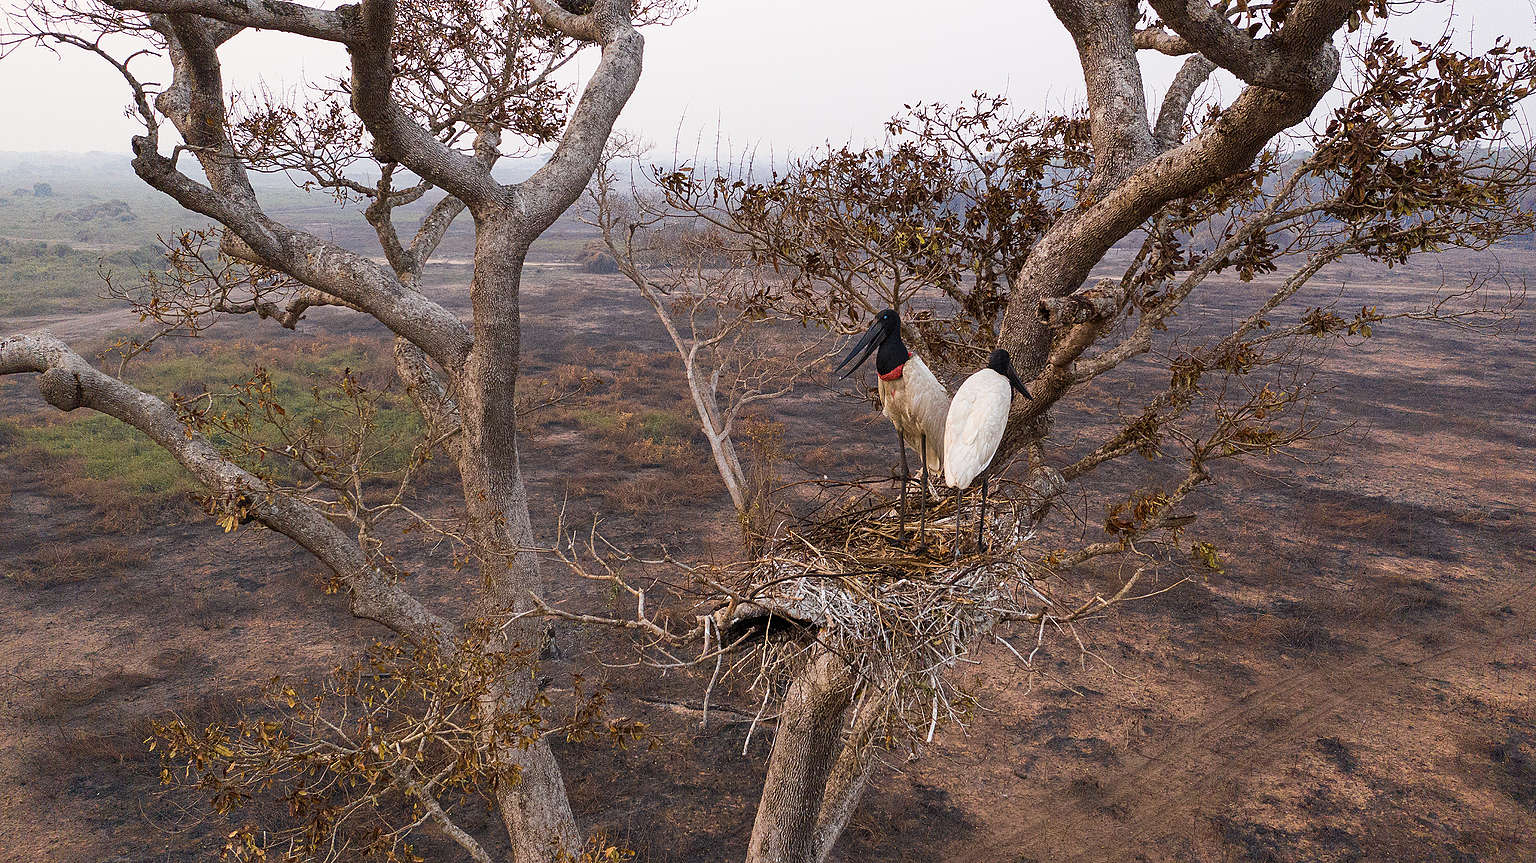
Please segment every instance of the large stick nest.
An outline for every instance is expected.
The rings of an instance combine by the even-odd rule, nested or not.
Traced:
[[[713,620],[721,645],[739,641],[754,648],[733,667],[754,672],[753,687],[778,688],[798,667],[809,644],[818,643],[845,658],[859,675],[861,685],[895,697],[896,709],[909,715],[917,710],[929,732],[940,719],[959,721],[967,700],[946,673],[976,650],[1003,620],[1042,619],[1053,605],[1039,587],[1026,550],[1032,538],[1027,521],[1028,507],[1009,499],[988,500],[987,551],[975,547],[980,495],[968,494],[962,514],[961,555],[955,558],[955,502],[952,496],[927,500],[927,532],[918,537],[918,488],[912,485],[904,533],[896,499],[865,489],[842,497],[832,512],[794,524],[782,523],[737,586],[739,599],[716,611]]]

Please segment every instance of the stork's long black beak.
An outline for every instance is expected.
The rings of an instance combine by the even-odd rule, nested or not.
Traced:
[[[859,368],[880,345],[884,340],[887,331],[878,320],[866,332],[834,370],[834,373],[841,370],[858,356],[857,361],[841,376],[846,378]]]
[[[1028,400],[1033,400],[1024,384],[1017,375],[1010,361],[1005,374],[1012,388],[1022,395]]]

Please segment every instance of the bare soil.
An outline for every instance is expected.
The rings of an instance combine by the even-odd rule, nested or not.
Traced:
[[[1329,366],[1322,403],[1339,435],[1317,442],[1302,463],[1276,461],[1227,473],[1200,510],[1199,533],[1220,547],[1224,569],[1084,625],[1076,635],[1051,633],[1031,675],[999,645],[970,680],[984,708],[967,730],[950,729],[915,761],[892,753],[838,851],[845,861],[1520,861],[1536,859],[1536,471],[1536,385],[1530,332],[1503,337],[1396,324]],[[174,711],[204,722],[230,718],[271,674],[317,674],[380,634],[321,591],[322,572],[281,537],[246,529],[227,536],[189,505],[123,518],[59,465],[6,455],[0,445],[0,830],[0,860],[206,860],[221,842],[219,828],[185,809],[194,799],[160,792],[157,761],[143,747],[148,721]],[[743,847],[772,730],[760,727],[743,751],[753,705],[724,692],[707,728],[699,728],[700,679],[598,667],[596,677],[614,689],[614,710],[651,721],[665,749],[621,752],[599,744],[564,747],[567,777],[582,823],[631,844],[645,861],[715,861]],[[707,461],[676,490],[641,494],[667,474],[563,421],[530,432],[524,455],[538,513],[564,503],[573,523],[601,513],[616,538],[704,557],[729,553],[735,528]],[[603,374],[621,356],[624,394],[638,409],[675,407],[682,394],[664,335],[621,279],[532,266],[523,303],[530,375],[578,362]],[[861,406],[809,385],[771,410],[785,428],[787,478],[840,471],[849,478],[889,471],[890,431]],[[1370,296],[1429,297],[1440,281],[1433,270],[1339,274],[1349,307]],[[387,337],[345,311],[319,310],[294,334],[248,320],[230,324],[276,342],[370,334],[387,351]],[[623,649],[611,636],[565,630],[554,677]],[[1106,390],[1058,420],[1058,429],[1096,428],[1111,420],[1120,394]],[[43,327],[86,341],[122,319],[0,321],[0,332]],[[0,415],[21,422],[46,410],[27,380],[0,384]],[[440,603],[469,588],[423,551],[417,589]],[[1245,285],[1214,285],[1203,324],[1225,319]],[[452,308],[462,272],[446,267],[437,288]],[[1099,481],[1106,490],[1136,481],[1132,465]],[[603,595],[573,589],[567,595],[602,606]],[[1505,262],[1514,272],[1536,261],[1529,253]],[[1013,644],[1032,648],[1035,633],[1018,633]],[[1445,257],[1450,272],[1471,260]]]

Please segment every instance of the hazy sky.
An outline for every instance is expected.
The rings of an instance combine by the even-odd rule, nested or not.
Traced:
[[[962,99],[974,90],[1005,93],[1022,106],[1062,108],[1080,97],[1081,79],[1071,41],[1041,0],[839,0],[700,0],[696,12],[671,27],[649,31],[643,80],[619,123],[668,148],[680,130],[689,147],[700,133],[712,140],[718,127],[735,150],[749,144],[781,153],[832,141],[871,139],[903,102]],[[126,89],[102,61],[73,51],[59,56],[32,48],[0,62],[0,151],[126,151],[136,126],[124,116]],[[261,79],[277,90],[341,69],[345,58],[339,48],[277,34],[248,33],[235,38],[223,52],[230,84],[249,84]],[[1536,43],[1536,0],[1461,0],[1421,10],[1393,31],[1423,37],[1438,33],[1453,9],[1458,25],[1476,45],[1506,33],[1516,44]],[[1177,62],[1145,53],[1150,93],[1156,99]],[[581,57],[581,74],[596,66],[595,52]]]

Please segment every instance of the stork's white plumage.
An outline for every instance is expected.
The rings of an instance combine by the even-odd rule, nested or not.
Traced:
[[[931,475],[939,475],[944,469],[945,424],[950,402],[947,391],[919,356],[912,355],[899,369],[899,376],[891,379],[881,375],[878,385],[878,392],[884,414],[893,424],[906,446],[921,456],[926,452],[926,466]]]
[[[949,488],[967,489],[977,476],[988,467],[1001,441],[1010,409],[1012,392],[1010,383],[1005,375],[986,367],[966,379],[957,391],[948,410],[944,433],[944,477]]]
[[[948,392],[921,359],[907,351],[901,339],[899,317],[893,309],[886,309],[877,314],[869,329],[838,365],[838,369],[853,363],[845,376],[860,367],[872,354],[876,356],[876,368],[879,379],[878,390],[883,412],[896,428],[900,441],[902,484],[900,511],[900,535],[905,533],[907,486],[911,476],[905,449],[911,447],[923,460],[923,498],[927,497],[928,477],[944,469],[943,447],[944,425],[949,403]],[[926,525],[926,507],[921,507],[920,536]]]
[[[1001,442],[1008,420],[1013,390],[1029,398],[1028,390],[1016,375],[1007,351],[999,349],[992,352],[987,367],[973,374],[962,383],[950,405],[945,424],[944,447],[946,484],[956,490],[955,542],[954,555],[958,559],[960,552],[961,501],[963,492],[978,476],[982,476],[981,509],[977,530],[977,547],[984,551],[986,547],[984,536],[986,518],[987,478],[984,472],[990,465]]]

